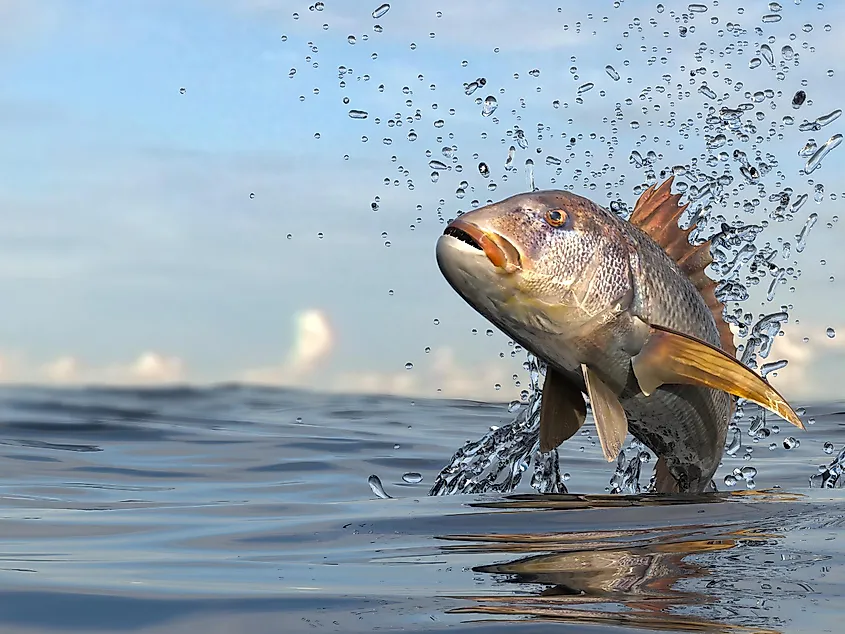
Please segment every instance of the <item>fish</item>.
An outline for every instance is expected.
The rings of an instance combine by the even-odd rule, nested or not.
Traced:
[[[656,455],[654,491],[660,493],[698,493],[715,490],[712,479],[720,462],[738,397],[756,403],[804,430],[798,414],[772,385],[737,359],[732,330],[723,317],[724,306],[716,296],[716,284],[705,271],[712,262],[709,239],[693,244],[689,239],[695,225],[682,229],[679,222],[687,206],[680,204],[680,194],[671,192],[674,176],[659,185],[653,184],[641,194],[628,220],[584,197],[565,190],[541,190],[524,193],[466,212],[449,223],[436,242],[436,262],[447,282],[471,307],[544,364],[545,372],[540,404],[539,451],[548,453],[573,436],[586,421],[588,397],[603,454],[608,461],[616,460],[629,432]]]

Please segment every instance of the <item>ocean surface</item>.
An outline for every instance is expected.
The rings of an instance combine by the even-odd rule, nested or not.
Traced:
[[[742,448],[726,458],[716,480],[721,493],[699,496],[608,495],[614,465],[605,463],[591,436],[572,438],[559,452],[569,494],[537,496],[526,477],[514,494],[427,496],[436,476],[462,444],[512,420],[506,405],[323,394],[232,386],[203,389],[5,389],[0,392],[0,438],[3,478],[0,493],[0,632],[254,632],[623,632],[839,632],[845,587],[845,496],[839,488],[809,488],[808,480],[835,457],[845,442],[845,404],[807,407],[806,416],[816,420],[805,432],[786,427],[756,442],[743,430]],[[753,491],[742,478],[727,488],[722,478],[747,465],[757,468]],[[376,474],[390,499],[377,497],[367,480]],[[800,445],[785,449],[787,435],[800,439]],[[647,485],[652,460],[641,479]]]

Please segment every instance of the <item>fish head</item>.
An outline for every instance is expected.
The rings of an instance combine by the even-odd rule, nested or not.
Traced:
[[[436,251],[439,268],[454,290],[475,309],[520,343],[541,354],[530,342],[542,335],[563,335],[579,331],[613,309],[626,308],[632,297],[630,246],[622,232],[623,221],[587,199],[565,191],[543,191],[521,194],[463,214],[449,224],[438,240]]]

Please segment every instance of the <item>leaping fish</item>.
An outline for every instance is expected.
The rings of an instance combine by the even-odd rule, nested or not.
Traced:
[[[716,298],[714,281],[704,272],[712,260],[709,241],[694,245],[689,240],[690,229],[680,229],[678,222],[684,210],[668,179],[658,187],[652,185],[641,195],[628,222],[588,199],[566,191],[551,190],[520,194],[464,214],[449,224],[438,240],[435,253],[440,270],[454,290],[478,312],[546,364],[540,415],[540,450],[548,453],[576,433],[586,420],[585,392],[589,397],[602,450],[608,462],[616,459],[629,431],[657,455],[655,491],[668,493],[705,491],[719,465],[737,396],[753,401],[803,430],[804,426],[795,411],[769,383],[737,360],[732,332],[723,317],[724,305]]]

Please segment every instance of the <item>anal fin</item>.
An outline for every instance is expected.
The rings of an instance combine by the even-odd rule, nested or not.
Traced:
[[[799,428],[804,429],[803,423],[787,401],[769,384],[753,371],[725,352],[700,339],[660,326],[650,325],[650,334],[640,352],[632,358],[633,370],[642,391],[647,396],[663,384],[683,384],[696,385],[721,390],[752,401],[777,414]]]
[[[582,392],[556,370],[547,366],[542,394],[540,416],[540,451],[544,453],[550,452],[575,434],[582,426],[586,418],[586,406]]]
[[[616,460],[625,440],[628,430],[627,416],[616,394],[587,366],[582,364],[582,369],[592,408],[596,426],[603,452],[608,462]]]

